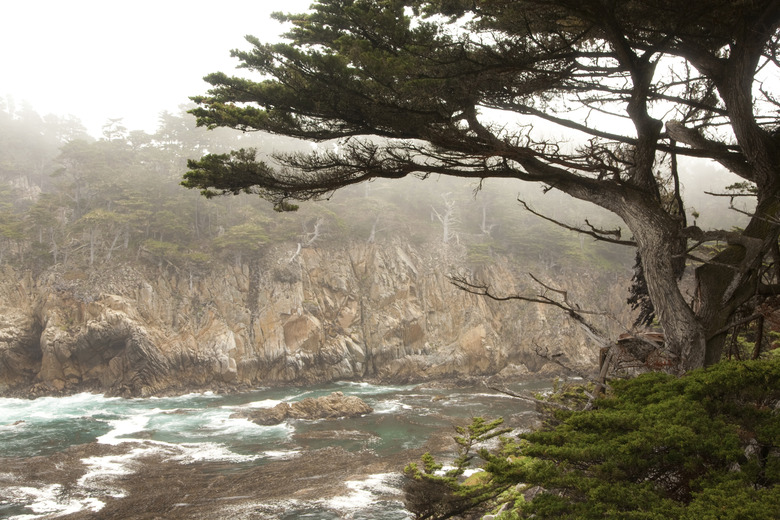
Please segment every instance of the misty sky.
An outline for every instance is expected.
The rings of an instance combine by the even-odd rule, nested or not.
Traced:
[[[237,62],[228,55],[232,48],[248,48],[243,35],[252,34],[268,41],[275,40],[285,27],[268,17],[272,11],[304,12],[313,0],[187,0],[139,0],[121,2],[112,0],[4,0],[1,11],[3,22],[0,31],[0,97],[13,99],[18,108],[25,100],[40,114],[74,115],[80,118],[91,134],[99,138],[101,126],[110,118],[124,118],[125,127],[153,132],[156,128],[158,115],[162,110],[176,111],[178,106],[188,102],[190,96],[204,93],[208,87],[201,77],[217,70],[233,73]]]

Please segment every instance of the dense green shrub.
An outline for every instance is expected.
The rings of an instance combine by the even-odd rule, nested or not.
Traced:
[[[487,474],[477,486],[449,482],[448,492],[455,496],[473,497],[472,505],[482,504],[481,508],[504,506],[498,518],[577,519],[757,519],[780,518],[780,360],[723,363],[679,377],[655,373],[613,383],[610,395],[595,402],[593,409],[576,411],[556,410],[555,426],[513,438],[504,438],[500,450],[479,452]],[[411,489],[418,483],[434,481],[424,472],[407,472]],[[535,487],[541,491],[531,500],[523,500],[523,492]],[[450,518],[446,513],[417,518]]]

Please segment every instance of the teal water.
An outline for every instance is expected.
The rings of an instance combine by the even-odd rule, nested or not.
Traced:
[[[0,485],[0,517],[21,520],[48,518],[80,510],[99,511],[104,495],[121,496],[121,489],[102,490],[90,497],[90,481],[127,474],[126,464],[143,451],[154,449],[183,464],[223,462],[226,468],[265,464],[296,457],[305,451],[337,446],[352,452],[370,450],[380,456],[388,456],[423,447],[433,433],[453,432],[453,425],[468,423],[471,417],[482,416],[488,418],[520,416],[531,413],[529,406],[520,401],[479,388],[443,390],[412,386],[380,386],[363,383],[336,383],[310,388],[264,389],[233,395],[192,394],[175,397],[139,399],[108,398],[100,395],[82,394],[59,398],[49,397],[32,400],[0,399],[0,457],[22,458],[50,456],[73,446],[90,443],[133,446],[128,455],[83,460],[87,473],[80,481],[84,487],[76,499],[67,496],[58,488]],[[403,507],[399,475],[367,475],[359,481],[347,483],[351,493],[347,496],[316,504],[302,504],[278,514],[276,518],[342,518],[343,511],[350,510],[349,518],[400,520],[410,517]],[[230,418],[231,414],[245,408],[268,408],[282,402],[326,395],[334,391],[362,397],[375,411],[365,417],[327,421],[291,421],[275,426],[259,426],[246,419]],[[535,391],[548,387],[547,383],[530,383],[513,388]],[[394,493],[394,500],[379,499]]]

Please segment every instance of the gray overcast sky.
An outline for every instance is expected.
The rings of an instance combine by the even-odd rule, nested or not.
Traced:
[[[217,70],[233,73],[237,62],[228,55],[232,48],[248,48],[243,35],[252,34],[266,41],[275,40],[285,27],[268,17],[272,11],[304,12],[313,0],[136,0],[123,2],[111,0],[12,0],[2,2],[2,28],[0,32],[0,98],[12,97],[17,105],[27,100],[39,114],[75,115],[80,118],[91,134],[98,138],[102,124],[109,118],[123,117],[126,128],[154,131],[158,114],[164,110],[174,111],[191,96],[204,93],[208,87],[201,77]]]

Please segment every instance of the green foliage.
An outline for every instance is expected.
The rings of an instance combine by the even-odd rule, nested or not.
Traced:
[[[776,411],[780,401],[780,360],[723,363],[679,377],[655,373],[612,383],[612,393],[590,410],[559,413],[559,421],[546,429],[521,435],[518,439],[506,439],[498,451],[481,453],[494,501],[507,503],[508,511],[498,518],[577,519],[759,519],[780,517],[780,414]],[[518,483],[528,489],[538,485],[543,491],[528,501],[500,494]],[[456,496],[463,491],[459,484],[448,481],[450,493]],[[448,518],[434,515],[417,518]],[[490,434],[480,429],[480,436]],[[428,477],[412,474],[417,479]]]
[[[551,224],[541,223],[502,195],[515,190],[511,182],[485,181],[478,191],[471,181],[447,178],[425,181],[415,178],[394,181],[379,180],[340,190],[326,203],[309,203],[299,207],[287,201],[273,208],[256,187],[229,191],[243,196],[205,198],[180,186],[186,155],[211,153],[190,163],[192,187],[198,187],[197,169],[206,164],[220,167],[227,178],[240,170],[247,174],[247,183],[254,182],[247,165],[262,162],[271,168],[270,147],[293,154],[312,149],[307,143],[265,134],[240,134],[226,130],[209,131],[196,127],[194,118],[186,114],[162,113],[158,131],[151,135],[132,130],[121,132],[117,121],[107,123],[105,140],[62,139],[59,152],[33,123],[30,132],[19,133],[20,121],[5,118],[0,116],[0,221],[0,263],[40,268],[66,263],[69,268],[143,260],[154,266],[184,268],[207,267],[211,258],[219,257],[240,260],[263,254],[270,246],[279,246],[292,256],[299,242],[304,247],[340,247],[350,242],[380,243],[398,239],[425,250],[441,242],[442,224],[434,218],[432,206],[441,211],[441,193],[451,194],[459,221],[453,225],[457,254],[464,253],[464,263],[476,267],[489,265],[493,254],[513,255],[519,262],[537,262],[542,256],[563,267],[591,261],[582,251],[576,235],[558,232]],[[542,209],[561,207],[558,200],[527,193],[523,197]],[[64,122],[60,134],[84,137]],[[578,218],[575,205],[565,205],[566,218]],[[18,154],[19,150],[38,151],[47,155]],[[334,150],[338,145],[327,142],[320,150]],[[244,148],[242,152],[220,153],[234,147]],[[564,239],[559,245],[547,239],[553,236]]]
[[[477,243],[475,244],[471,244],[467,246],[467,264],[474,266],[481,266],[490,264],[493,260],[492,255],[492,245],[489,243]]]
[[[155,258],[158,259],[166,260],[172,263],[177,263],[180,257],[181,249],[179,245],[173,243],[151,239],[144,241],[143,246],[145,250]]]
[[[508,486],[504,485],[495,486],[492,477],[466,479],[462,477],[476,456],[485,457],[486,451],[478,446],[510,430],[498,428],[503,422],[502,418],[487,423],[482,417],[476,417],[468,427],[457,427],[454,439],[458,447],[458,455],[449,469],[445,470],[442,464],[437,463],[429,452],[421,457],[422,469],[415,463],[408,464],[404,471],[406,482],[404,487],[406,498],[406,507],[416,514],[416,518],[447,518],[477,509],[484,510],[493,499],[506,491]]]
[[[252,193],[254,186],[261,184],[268,167],[265,163],[257,161],[257,151],[253,149],[242,149],[225,154],[208,154],[197,160],[189,160],[187,165],[190,170],[184,176],[184,180],[181,184],[188,188],[200,188],[203,195],[209,198],[229,193],[236,195],[240,193]]]
[[[230,251],[236,251],[251,254],[255,254],[262,250],[264,245],[268,242],[269,238],[264,227],[254,223],[249,222],[229,228],[225,233],[214,240],[214,246],[219,249],[224,249]]]
[[[550,392],[535,395],[536,399],[550,404],[539,404],[539,408],[544,414],[544,423],[546,427],[552,427],[559,424],[568,417],[572,410],[582,410],[591,400],[594,390],[594,383],[583,384],[578,382],[572,382],[556,377],[553,381],[553,386]]]

